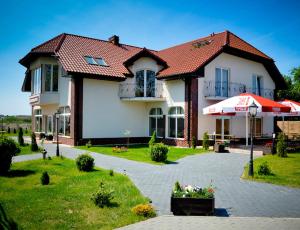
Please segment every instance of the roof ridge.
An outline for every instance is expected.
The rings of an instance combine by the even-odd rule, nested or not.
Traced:
[[[91,37],[80,35],[68,33],[65,33],[65,35],[71,36],[78,37],[86,39],[89,39],[103,42],[110,43],[108,40],[101,39],[97,38]],[[120,43],[120,45],[122,45],[136,48],[143,49],[143,47],[131,45],[123,43]],[[147,50],[149,50],[157,52],[157,50],[149,49]]]
[[[250,46],[264,55],[269,59],[275,61],[273,59],[263,52],[252,45],[246,41],[235,34],[229,31],[228,30],[229,34],[230,34],[234,36],[244,42],[248,45]],[[228,45],[230,46],[230,40]]]

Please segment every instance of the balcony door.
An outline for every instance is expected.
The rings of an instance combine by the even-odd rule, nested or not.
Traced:
[[[228,69],[220,68],[216,68],[215,77],[215,96],[222,97],[228,97],[229,79],[229,71]]]
[[[255,95],[263,96],[263,81],[262,76],[254,75],[252,77],[252,93],[257,94]]]
[[[155,72],[150,70],[141,70],[136,72],[136,86],[135,93],[136,97],[155,97]]]

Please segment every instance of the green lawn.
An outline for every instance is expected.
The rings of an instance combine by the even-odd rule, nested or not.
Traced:
[[[21,152],[16,155],[20,155],[35,154],[40,153],[40,151],[34,152],[31,151],[31,146],[28,144],[24,145],[26,146],[19,146],[21,150]]]
[[[258,158],[254,160],[254,166],[255,174],[253,179],[248,177],[248,164],[245,168],[242,178],[264,182],[293,187],[300,187],[300,153],[295,153],[293,154],[288,154],[288,158],[281,158],[276,155],[269,155]],[[258,166],[265,161],[267,162],[271,169],[274,175],[267,176],[257,175]]]
[[[146,218],[137,216],[131,212],[131,208],[140,203],[147,203],[147,199],[141,195],[139,191],[127,177],[116,173],[110,177],[108,171],[100,169],[95,170],[92,172],[79,172],[75,166],[75,162],[67,159],[55,158],[51,160],[37,160],[13,164],[10,174],[6,177],[0,176],[0,200],[9,217],[13,218],[20,226],[23,229],[112,229],[143,220]],[[100,208],[94,205],[90,199],[91,195],[97,190],[100,181],[102,181],[115,191],[113,202],[116,204],[112,207]],[[40,185],[40,176],[45,169],[50,174],[50,185],[44,186]]]
[[[14,132],[9,133],[5,132],[3,135],[9,137],[13,137],[13,136],[17,137],[18,136],[18,132],[16,133],[12,133]],[[23,136],[25,137],[26,136],[30,136],[31,134],[31,133],[29,130],[28,133],[25,133],[24,129],[23,131]],[[1,135],[3,134],[0,134]]]
[[[162,163],[155,162],[150,159],[150,157],[148,145],[131,145],[133,146],[129,146],[129,148],[127,152],[120,152],[120,153],[112,151],[112,146],[93,146],[89,148],[85,146],[78,146],[77,148],[88,151],[93,152],[124,158],[131,160],[149,163],[156,164],[164,164]],[[170,147],[169,146],[168,158],[166,164],[171,163],[181,158],[191,155],[203,153],[208,152],[207,150],[197,148],[197,149],[188,148]]]

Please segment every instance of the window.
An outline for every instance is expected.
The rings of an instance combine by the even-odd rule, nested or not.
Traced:
[[[65,136],[70,136],[70,115],[71,115],[69,106],[65,106],[67,107],[60,107],[59,110],[60,115],[58,125],[59,134]]]
[[[47,133],[50,134],[54,132],[53,127],[53,117],[54,116],[51,115],[47,116]]]
[[[135,93],[136,97],[155,97],[155,72],[151,70],[141,70],[136,72],[136,86]]]
[[[228,91],[229,71],[228,69],[220,68],[216,68],[215,77],[215,92],[216,96],[223,97],[228,97]]]
[[[47,92],[58,91],[58,65],[45,64],[44,66],[44,70],[45,76],[44,74],[45,80],[45,91]]]
[[[150,110],[149,117],[149,134],[151,136],[155,130],[157,137],[163,137],[164,135],[164,122],[162,110],[161,108],[153,108]]]
[[[168,118],[168,137],[175,138],[183,138],[184,136],[184,111],[182,107],[171,107],[169,111]]]
[[[40,94],[41,92],[41,67],[37,68],[33,70],[32,83],[33,88],[32,93],[35,94]]]
[[[86,56],[84,57],[87,63],[92,65],[107,66],[108,66],[106,62],[105,63],[104,59],[99,57],[100,58],[94,58],[90,56]]]
[[[263,85],[262,76],[254,75],[252,77],[252,93],[257,94],[255,95],[263,96],[262,92],[263,90]]]
[[[41,109],[37,109],[35,110],[34,111],[34,122],[35,132],[42,132],[42,113]]]

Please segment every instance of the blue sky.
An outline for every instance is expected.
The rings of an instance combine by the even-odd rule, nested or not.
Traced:
[[[204,0],[192,1],[158,1],[154,0],[146,1],[113,1],[79,0],[75,1],[69,0],[51,1],[11,0],[1,2],[0,27],[0,107],[0,114],[30,114],[31,109],[28,103],[29,93],[21,93],[21,87],[24,76],[25,68],[18,64],[18,60],[22,57],[33,47],[63,32],[78,34],[97,38],[106,39],[114,34],[119,35],[121,42],[159,50],[177,44],[208,35],[213,32],[218,32],[228,29],[261,50],[274,59],[280,71],[284,74],[288,74],[291,67],[300,66],[300,19],[299,15],[300,9],[300,1],[293,0],[277,1],[261,1],[257,0],[247,1],[208,1]]]

